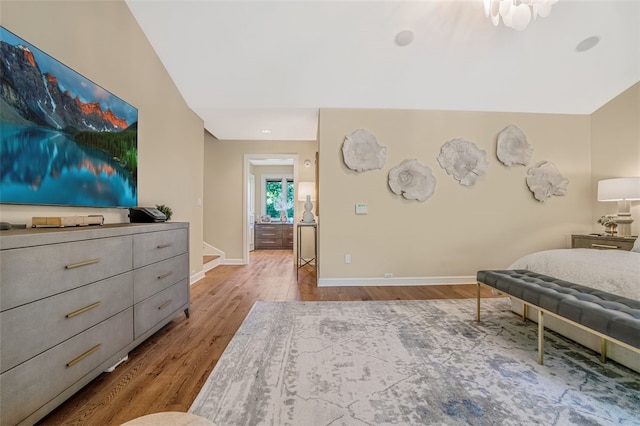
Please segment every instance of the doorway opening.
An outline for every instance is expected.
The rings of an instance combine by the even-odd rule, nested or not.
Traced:
[[[264,179],[257,179],[252,171],[257,167],[265,166],[287,166],[291,167],[291,174],[293,177],[294,189],[298,180],[298,171],[297,167],[298,159],[298,154],[244,154],[243,181],[243,264],[249,264],[249,253],[253,248],[253,239],[254,225],[264,213],[261,211],[265,208],[260,206],[260,211],[255,211],[259,208],[253,201],[256,193],[260,193],[255,187]],[[293,218],[297,217],[296,205],[294,201],[293,206]],[[294,238],[293,247],[295,247],[296,241],[294,232]]]

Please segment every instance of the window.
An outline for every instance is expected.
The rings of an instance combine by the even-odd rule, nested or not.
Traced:
[[[287,211],[287,217],[292,219],[294,212],[293,203],[294,197],[294,189],[293,178],[284,176],[280,177],[273,177],[271,176],[264,179],[264,198],[265,214],[276,220],[280,220],[280,208],[284,206]],[[283,195],[283,180],[286,184],[285,186],[286,196],[286,203],[284,202]]]

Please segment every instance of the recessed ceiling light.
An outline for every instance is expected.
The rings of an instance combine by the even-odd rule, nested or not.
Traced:
[[[261,133],[266,134],[271,134],[271,130],[267,129],[263,129],[261,132]]]
[[[411,30],[403,30],[396,34],[395,39],[395,41],[396,45],[401,46],[405,46],[409,44],[413,41],[414,37],[414,32]]]
[[[588,50],[592,48],[598,44],[600,40],[600,37],[596,36],[591,36],[578,43],[575,49],[577,53],[578,52],[583,52]]]

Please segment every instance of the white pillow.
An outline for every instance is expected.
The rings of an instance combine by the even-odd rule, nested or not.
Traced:
[[[640,237],[636,238],[634,245],[631,250],[633,252],[635,252],[640,253]]]

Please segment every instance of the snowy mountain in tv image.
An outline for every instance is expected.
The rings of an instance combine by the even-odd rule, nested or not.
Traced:
[[[125,129],[137,119],[137,110],[74,71],[16,37],[18,45],[9,44],[6,30],[0,33],[0,55],[2,59],[0,74],[2,78],[2,99],[17,115],[2,116],[3,120],[20,122],[26,121],[35,124],[49,127],[71,133],[82,130],[92,130],[102,132],[120,131]]]
[[[0,202],[4,203],[120,207],[135,206],[137,201],[137,109],[4,28],[0,27],[0,181]]]

